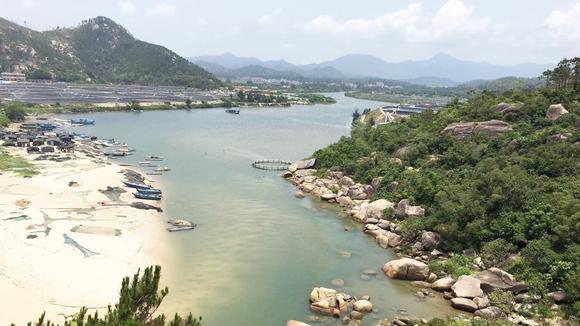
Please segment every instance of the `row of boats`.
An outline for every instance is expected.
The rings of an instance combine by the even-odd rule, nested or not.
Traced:
[[[123,183],[128,187],[133,188],[137,191],[133,193],[134,197],[139,199],[150,200],[161,200],[162,196],[162,190],[154,188],[144,183],[130,181],[124,180]],[[198,226],[196,224],[190,221],[182,220],[171,220],[167,222],[173,226],[166,228],[170,232],[175,232],[179,231],[192,230]]]

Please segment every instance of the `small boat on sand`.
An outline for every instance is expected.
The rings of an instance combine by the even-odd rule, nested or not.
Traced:
[[[182,231],[195,229],[197,226],[196,224],[190,221],[182,220],[171,220],[167,222],[172,225],[174,226],[166,229],[170,232]]]
[[[134,197],[139,198],[137,199],[152,200],[161,200],[161,195],[157,194],[148,194],[139,192],[135,192],[134,194],[133,192]]]
[[[149,189],[152,187],[143,183],[140,183],[127,181],[123,180],[125,181],[121,181],[128,187],[140,189],[138,188]]]
[[[137,190],[139,193],[148,194],[162,194],[162,190],[161,189],[149,188],[137,188]]]

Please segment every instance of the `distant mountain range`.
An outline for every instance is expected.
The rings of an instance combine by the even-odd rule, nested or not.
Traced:
[[[214,86],[220,83],[214,76],[164,47],[148,43],[136,39],[124,28],[107,17],[97,17],[84,21],[75,28],[64,28],[43,32],[38,32],[0,18],[0,72],[25,72],[30,78],[53,79],[59,81],[129,84],[192,86],[205,88]]]
[[[510,66],[504,66],[481,62],[464,61],[445,54],[438,54],[428,60],[409,60],[397,63],[389,63],[375,56],[360,54],[354,54],[346,55],[337,59],[316,64],[300,65],[295,65],[283,60],[264,61],[256,58],[238,57],[230,53],[221,55],[193,57],[189,59],[219,77],[247,77],[286,78],[293,79],[298,77],[307,78],[335,79],[354,78],[376,78],[402,80],[411,83],[432,86],[453,86],[473,80],[491,80],[510,76],[517,77],[532,78],[540,76],[542,72],[550,68],[550,65],[526,63]]]

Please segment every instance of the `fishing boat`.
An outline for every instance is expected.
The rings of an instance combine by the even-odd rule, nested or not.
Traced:
[[[190,221],[182,220],[171,220],[167,222],[172,225],[174,226],[166,229],[170,232],[182,231],[195,229],[197,226],[196,224]]]
[[[149,188],[137,188],[137,190],[139,193],[148,194],[162,194],[162,190],[161,189]]]
[[[236,108],[230,108],[225,110],[226,113],[235,114],[240,114],[240,110]]]
[[[142,166],[148,165],[151,165],[151,162],[147,161],[142,161],[137,163]]]
[[[139,189],[140,188],[146,189],[150,189],[151,188],[150,186],[143,183],[139,183],[127,181],[121,181],[128,187]]]
[[[152,156],[147,156],[146,155],[145,160],[150,161],[163,161],[164,159],[164,157],[162,156],[150,155]]]
[[[166,172],[172,170],[168,167],[158,167],[154,169],[154,171],[159,172]]]
[[[96,120],[84,118],[79,118],[77,119],[71,119],[70,122],[73,125],[94,125]]]
[[[146,175],[163,175],[163,173],[159,172],[147,172]]]
[[[147,200],[161,200],[161,195],[157,194],[149,194],[137,192],[134,192],[133,195],[137,198]]]

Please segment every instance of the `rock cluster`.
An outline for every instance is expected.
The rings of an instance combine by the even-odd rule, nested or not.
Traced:
[[[318,287],[313,289],[310,295],[310,310],[316,313],[336,317],[342,317],[343,321],[360,320],[367,314],[373,312],[373,306],[368,296],[363,296],[360,298],[355,297],[345,293],[337,293],[337,290],[322,287]]]
[[[472,135],[480,135],[493,137],[512,130],[512,125],[506,122],[498,120],[488,120],[490,121],[478,122],[471,122],[453,123],[444,128],[441,132],[441,134],[453,136],[454,137],[460,139],[466,138]]]

